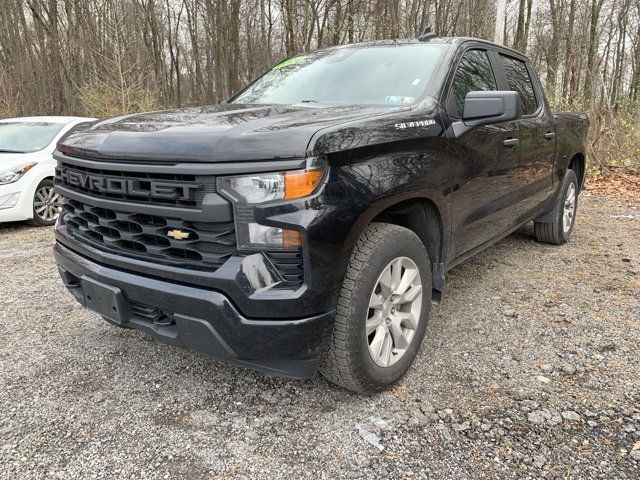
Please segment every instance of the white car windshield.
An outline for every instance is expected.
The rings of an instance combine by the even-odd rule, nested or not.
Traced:
[[[51,143],[51,142],[65,125],[60,123],[38,122],[25,122],[17,121],[15,122],[0,122],[0,153],[28,153],[41,150]]]
[[[230,103],[251,104],[302,104],[343,105],[359,104],[366,105],[405,105],[415,103],[425,90],[436,68],[446,46],[430,44],[375,45],[365,45],[323,50],[290,58],[274,67],[234,99]]]

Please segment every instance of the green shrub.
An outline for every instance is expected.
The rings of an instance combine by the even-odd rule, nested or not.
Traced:
[[[140,87],[132,87],[112,88],[108,86],[100,84],[88,84],[80,88],[80,96],[81,108],[84,115],[99,118],[106,118],[144,111],[157,110],[159,106],[158,98],[153,92],[148,89]]]

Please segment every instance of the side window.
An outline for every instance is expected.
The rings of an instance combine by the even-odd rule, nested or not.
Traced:
[[[465,52],[461,60],[455,75],[453,83],[453,93],[459,117],[462,115],[464,102],[467,93],[474,91],[493,91],[497,90],[497,85],[489,59],[486,51],[482,50],[470,50]]]
[[[524,62],[513,58],[501,55],[501,60],[509,86],[511,90],[519,92],[522,103],[522,111],[523,115],[533,114],[537,109],[537,103],[532,82]]]

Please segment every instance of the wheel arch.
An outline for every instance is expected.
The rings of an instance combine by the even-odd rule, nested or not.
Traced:
[[[419,237],[428,253],[432,268],[433,288],[432,297],[435,301],[439,301],[444,290],[445,276],[445,226],[441,208],[433,199],[426,197],[416,197],[404,198],[400,197],[391,202],[387,201],[383,204],[379,204],[369,209],[358,221],[356,231],[352,232],[352,238],[357,239],[360,234],[369,223],[374,222],[388,223],[408,228]]]
[[[39,172],[37,176],[33,178],[30,182],[28,189],[26,190],[32,199],[43,181],[48,180],[54,181],[54,176],[48,172]]]
[[[581,152],[576,152],[570,159],[566,168],[574,171],[578,179],[578,191],[581,191],[583,189],[586,175],[586,162],[585,155]]]
[[[32,178],[30,182],[29,187],[25,192],[30,200],[29,199],[30,212],[29,217],[27,221],[34,221],[36,218],[34,207],[35,195],[38,190],[44,181],[49,180],[53,183],[54,181],[54,175],[47,171],[40,171],[36,177]]]

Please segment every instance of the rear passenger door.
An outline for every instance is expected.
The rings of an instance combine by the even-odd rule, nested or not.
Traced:
[[[499,56],[502,71],[498,82],[505,84],[500,89],[516,91],[520,94],[522,105],[522,118],[514,122],[514,135],[520,139],[520,166],[516,173],[515,195],[520,215],[519,220],[523,220],[530,216],[551,193],[553,168],[555,160],[556,141],[555,134],[555,123],[552,116],[544,102],[544,97],[538,79],[530,65],[522,59],[516,58],[500,51]]]
[[[516,186],[516,174],[520,161],[520,147],[505,141],[514,139],[515,122],[502,122],[475,127],[458,138],[451,136],[449,140],[449,150],[452,196],[451,204],[452,248],[454,258],[461,256],[504,232],[513,226],[518,213],[514,205],[514,190]],[[458,62],[446,99],[450,122],[461,119],[463,105],[467,93],[474,91],[501,90],[495,71],[499,67],[497,53],[478,46],[465,51]]]

